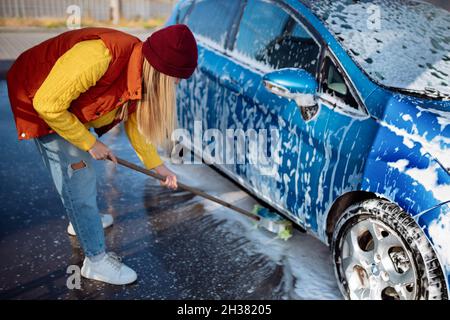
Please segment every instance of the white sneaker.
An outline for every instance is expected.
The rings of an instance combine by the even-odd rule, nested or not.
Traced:
[[[102,224],[104,229],[110,227],[113,223],[113,216],[109,214],[102,214],[101,216]],[[72,236],[76,236],[76,233],[71,223],[68,224],[67,230],[68,234]]]
[[[81,269],[81,275],[86,278],[96,280],[115,285],[122,285],[129,284],[133,282],[138,278],[136,272],[122,263],[120,258],[115,253],[111,252],[105,254],[101,260],[97,262],[91,262],[87,256],[84,260],[83,265]]]

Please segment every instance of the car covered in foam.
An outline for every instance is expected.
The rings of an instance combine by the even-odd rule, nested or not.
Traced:
[[[242,163],[212,162],[217,168],[279,212],[330,246],[338,282],[344,297],[352,299],[448,299],[450,272],[450,13],[431,4],[406,0],[395,1],[257,0],[183,0],[176,5],[168,24],[186,23],[198,40],[199,65],[192,78],[180,82],[177,89],[179,124],[193,134],[197,122],[204,129],[276,130],[280,135],[270,152],[275,171],[249,162]]]

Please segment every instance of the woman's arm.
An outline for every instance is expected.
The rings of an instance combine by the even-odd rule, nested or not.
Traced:
[[[78,98],[80,94],[86,91],[98,81],[104,74],[107,71],[111,58],[109,51],[101,40],[89,40],[78,43],[58,59],[51,71],[36,93],[32,103],[41,118],[56,132],[61,136],[82,150],[87,151],[96,145],[96,138],[79,120],[75,115],[68,111],[72,101]]]
[[[159,156],[157,151],[154,145],[146,142],[144,137],[140,133],[138,130],[136,112],[132,112],[128,117],[127,121],[125,121],[125,130],[129,140],[135,151],[137,155],[146,168],[151,170],[163,164],[163,162]]]
[[[173,189],[177,189],[177,182],[176,175],[165,166],[163,162],[159,156],[155,146],[150,143],[146,142],[144,137],[139,133],[137,123],[137,118],[136,111],[128,116],[128,118],[125,122],[125,130],[129,140],[133,147],[137,155],[141,161],[147,169],[154,169],[157,173],[162,175],[166,177],[166,181],[161,184]]]

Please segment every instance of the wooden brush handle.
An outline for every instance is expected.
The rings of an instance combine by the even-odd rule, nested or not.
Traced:
[[[202,197],[217,203],[223,206],[238,212],[244,215],[257,221],[259,221],[260,217],[248,211],[233,205],[232,204],[210,195],[201,190],[184,184],[179,182],[176,182],[179,188],[190,192],[194,194]],[[116,157],[119,164],[135,171],[140,172],[161,181],[165,181],[165,177],[157,173],[134,164],[118,157]]]

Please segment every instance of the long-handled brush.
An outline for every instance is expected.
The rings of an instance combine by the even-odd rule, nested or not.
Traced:
[[[292,236],[293,229],[290,221],[284,219],[277,214],[261,206],[255,206],[251,212],[233,205],[233,204],[227,202],[208,194],[201,190],[184,184],[177,181],[178,188],[184,190],[185,190],[214,202],[240,213],[256,221],[257,225],[263,227],[269,231],[276,234],[280,239],[287,240]],[[120,158],[116,157],[119,164],[135,171],[140,172],[161,181],[165,181],[165,177],[155,172],[151,171]]]

